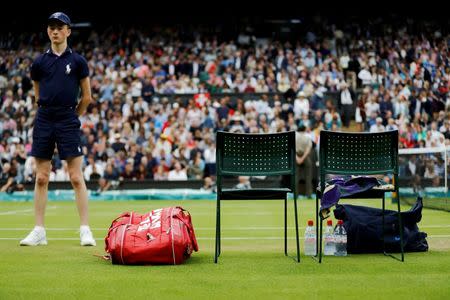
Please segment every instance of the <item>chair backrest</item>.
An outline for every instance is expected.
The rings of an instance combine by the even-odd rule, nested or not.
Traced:
[[[359,175],[382,174],[391,173],[397,176],[398,172],[398,130],[376,133],[364,133],[334,132],[322,130],[320,133],[320,167],[321,181],[323,181],[322,175],[327,174],[344,174]]]
[[[278,175],[291,175],[295,178],[295,166],[296,162],[295,157],[295,131],[270,134],[247,134],[233,133],[218,131],[216,138],[216,168],[218,182],[217,183],[219,188],[221,175],[269,176]]]

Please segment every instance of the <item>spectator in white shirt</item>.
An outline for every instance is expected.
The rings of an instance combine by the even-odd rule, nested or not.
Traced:
[[[53,176],[54,174],[53,178],[50,178],[50,181],[54,181],[61,182],[70,181],[68,170],[67,162],[64,159],[62,162],[62,168],[58,169],[53,173],[52,171]]]
[[[295,119],[300,119],[303,114],[309,115],[309,111],[310,107],[309,101],[306,97],[304,92],[302,91],[301,90],[298,94],[298,98],[294,100],[294,111]]]
[[[168,180],[171,181],[182,180],[186,180],[188,179],[186,171],[181,165],[180,162],[176,161],[174,165],[174,169],[169,172],[168,175]]]
[[[84,177],[86,181],[87,181],[91,180],[91,176],[94,174],[98,175],[99,177],[103,177],[104,171],[104,167],[100,164],[96,162],[95,161],[93,155],[89,155],[88,160],[89,165],[87,166],[86,167],[84,171]]]
[[[371,133],[382,132],[386,131],[385,130],[385,128],[383,124],[382,123],[382,119],[381,117],[377,117],[376,119],[376,123],[372,125],[371,124],[370,131]]]
[[[362,81],[362,84],[363,86],[372,84],[372,75],[368,69],[368,67],[363,68],[358,74],[358,78]]]
[[[340,101],[341,113],[343,121],[343,125],[348,128],[350,124],[351,115],[353,110],[353,96],[351,91],[350,91],[346,82],[343,82],[341,85]]]
[[[398,130],[398,126],[395,124],[395,120],[393,118],[389,118],[388,120],[388,124],[387,124],[385,129],[387,130],[385,131],[389,131]]]
[[[375,98],[373,95],[369,95],[369,100],[366,104],[365,102],[365,108],[366,116],[370,116],[374,114],[379,115],[380,113],[380,107]]]

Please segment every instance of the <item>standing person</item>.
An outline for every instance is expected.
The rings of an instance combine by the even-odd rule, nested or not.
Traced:
[[[312,194],[313,184],[312,186],[313,168],[313,159],[312,140],[306,132],[305,126],[301,125],[297,128],[296,137],[296,160],[297,166],[296,170],[297,174],[297,180],[304,178],[305,184],[305,194],[307,198],[311,198]],[[300,190],[299,188],[296,190]]]
[[[350,126],[351,116],[353,108],[353,101],[354,95],[352,91],[349,88],[346,82],[341,83],[341,89],[339,106],[340,106],[343,123],[344,127],[348,128]]]
[[[49,17],[47,31],[52,46],[36,59],[31,66],[31,77],[33,81],[38,108],[33,131],[33,142],[31,155],[35,157],[36,163],[36,175],[34,207],[35,211],[35,227],[26,238],[20,241],[20,245],[33,246],[47,244],[46,233],[44,226],[44,220],[48,191],[49,176],[51,168],[51,161],[56,144],[60,158],[67,161],[70,180],[75,191],[75,198],[80,219],[80,245],[85,246],[95,246],[96,243],[88,224],[88,195],[82,172],[82,150],[80,144],[80,122],[78,117],[85,112],[91,100],[89,73],[87,62],[83,57],[70,49],[67,44],[67,39],[71,33],[71,21],[67,15],[58,11]],[[81,87],[81,99],[78,103],[78,95]]]

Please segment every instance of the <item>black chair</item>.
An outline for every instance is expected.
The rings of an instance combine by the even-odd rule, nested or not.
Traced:
[[[393,175],[393,185],[387,186],[376,186],[369,190],[361,193],[355,194],[344,198],[354,198],[358,199],[371,198],[382,198],[383,254],[395,257],[385,252],[384,240],[385,192],[394,192],[397,201],[401,251],[401,261],[404,261],[403,236],[403,229],[400,211],[400,205],[398,187],[398,131],[390,131],[378,133],[363,133],[333,132],[324,130],[320,132],[319,168],[320,178],[320,185],[317,190],[316,195],[316,232],[318,232],[317,246],[319,259],[320,263],[322,259],[322,229],[324,217],[319,210],[319,199],[321,199],[325,189],[326,176],[331,174],[348,175],[370,175],[389,174]],[[318,222],[320,217],[320,231]]]
[[[294,193],[295,224],[296,232],[297,261],[300,262],[299,236],[298,229],[296,174],[295,131],[271,134],[241,134],[218,131],[216,137],[216,144],[217,203],[216,220],[215,256],[214,261],[216,264],[221,253],[221,233],[220,226],[221,214],[220,209],[222,200],[277,200],[284,199],[284,249],[287,256],[287,193]],[[224,176],[263,176],[289,176],[289,187],[273,188],[228,189],[222,187]]]

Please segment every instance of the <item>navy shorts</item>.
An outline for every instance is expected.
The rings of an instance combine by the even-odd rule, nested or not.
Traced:
[[[58,152],[61,159],[65,159],[82,155],[81,143],[80,134],[81,136],[80,128],[81,124],[74,108],[61,108],[39,107],[34,123],[33,134],[33,140],[31,156],[42,159],[51,160],[55,150],[55,145],[57,146]]]

